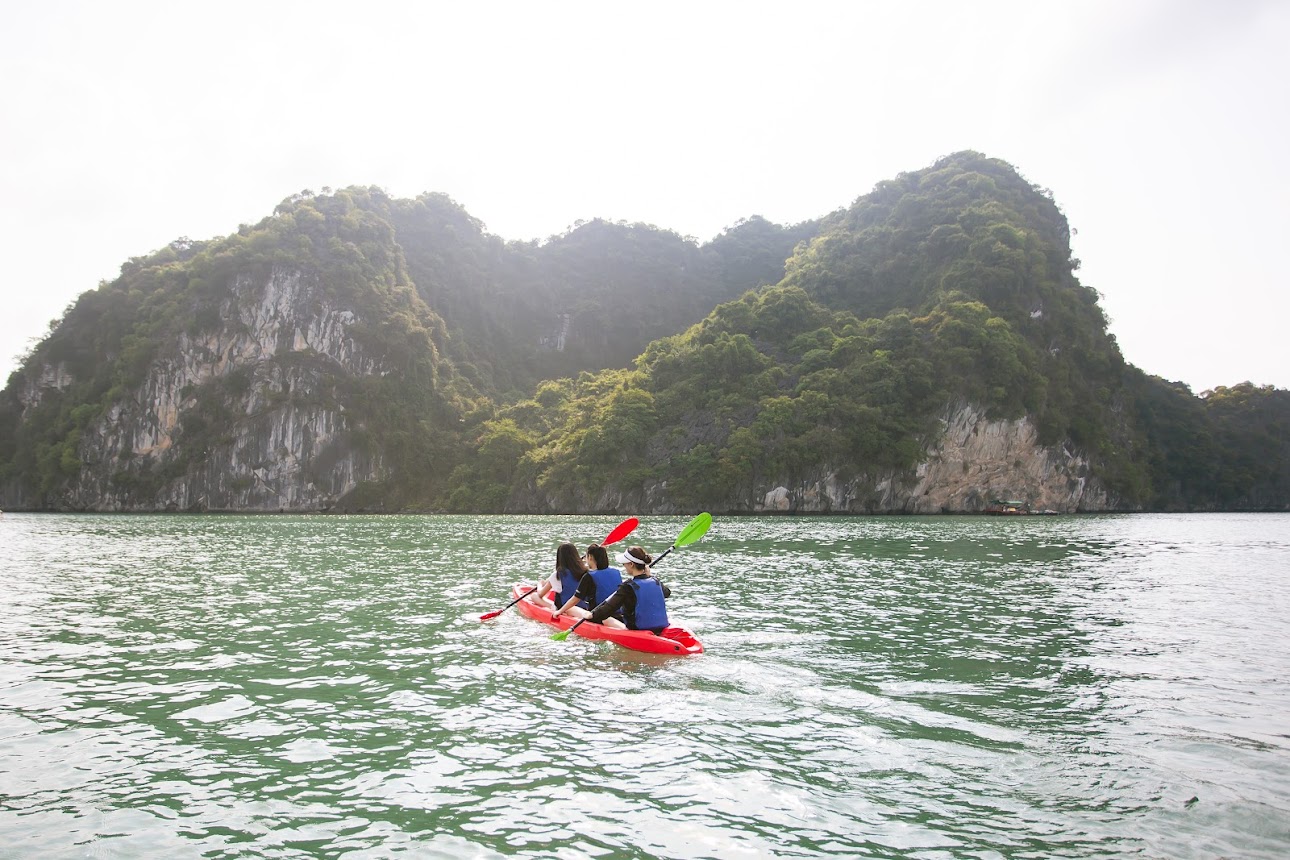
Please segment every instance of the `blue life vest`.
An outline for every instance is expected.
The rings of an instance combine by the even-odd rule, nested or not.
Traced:
[[[556,603],[557,609],[561,607],[571,598],[575,595],[580,578],[572,572],[561,567],[557,572],[558,580],[561,586],[559,599]],[[580,601],[574,605],[587,610],[586,601]]]
[[[629,616],[626,621],[629,628],[639,630],[648,630],[666,627],[669,623],[665,607],[665,602],[661,584],[651,576],[642,578],[633,578],[629,580],[636,596],[636,604],[634,617]]]
[[[598,605],[606,600],[617,591],[622,582],[622,576],[621,571],[612,567],[589,572],[596,585],[595,604]]]

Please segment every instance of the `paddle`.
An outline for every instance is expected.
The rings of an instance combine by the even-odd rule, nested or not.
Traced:
[[[666,550],[657,558],[653,560],[652,564],[656,564],[677,548],[686,546],[695,542],[702,538],[710,528],[712,521],[710,513],[704,512],[692,519],[678,536],[673,545]]]
[[[638,526],[639,520],[634,516],[623,521],[611,531],[601,544],[601,546],[607,546],[622,540]],[[537,591],[537,585],[535,587],[516,598],[499,610],[484,614],[479,617],[481,622],[497,617],[516,603]]]
[[[711,526],[712,518],[709,513],[705,512],[698,515],[687,524],[670,547],[651,563],[651,567],[655,565],[675,549],[694,543],[703,537]],[[583,618],[566,630],[552,634],[549,638],[556,641],[565,641],[569,635],[588,619]]]

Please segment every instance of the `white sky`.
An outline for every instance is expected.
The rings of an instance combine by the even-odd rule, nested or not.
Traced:
[[[1204,389],[1248,380],[1290,389],[1286,236],[1290,233],[1290,2],[1246,0],[899,2],[452,2],[62,2],[6,3],[0,45],[0,383],[72,299],[117,274],[121,263],[183,236],[211,239],[266,216],[281,199],[304,188],[378,185],[397,197],[444,191],[506,239],[544,238],[591,217],[648,222],[705,241],[749,214],[791,224],[848,205],[876,183],[960,149],[975,149],[1013,163],[1031,182],[1050,188],[1075,229],[1081,281],[1099,290],[1126,358],[1148,372]]]

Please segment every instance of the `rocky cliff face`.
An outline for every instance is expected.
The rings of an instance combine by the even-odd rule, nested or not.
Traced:
[[[66,368],[65,363],[59,362],[55,364],[47,364],[42,367],[40,373],[27,381],[18,394],[19,399],[23,407],[24,416],[32,409],[39,405],[46,394],[53,391],[62,391],[71,385],[75,381]]]
[[[80,453],[85,465],[62,501],[69,508],[103,510],[191,510],[294,511],[327,509],[360,483],[380,478],[381,457],[356,450],[350,442],[352,426],[330,392],[335,378],[383,373],[379,363],[368,356],[349,333],[358,316],[329,296],[319,283],[299,271],[277,268],[267,278],[237,277],[221,312],[222,328],[200,334],[185,334],[159,350],[143,384],[123,398],[81,438]],[[220,426],[207,426],[201,408],[216,404]],[[56,367],[40,376],[57,379]],[[41,394],[29,391],[33,404]]]
[[[943,433],[913,473],[840,480],[836,473],[813,476],[792,486],[780,485],[770,488],[750,506],[755,512],[949,513],[982,512],[992,499],[1023,500],[1035,511],[1077,512],[1115,509],[1118,503],[1092,474],[1087,459],[1064,448],[1049,448],[1039,445],[1037,430],[1028,419],[990,421],[972,405],[961,405],[946,411]]]

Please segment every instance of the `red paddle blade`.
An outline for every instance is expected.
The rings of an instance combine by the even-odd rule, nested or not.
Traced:
[[[621,540],[633,531],[639,525],[639,519],[632,517],[625,520],[612,530],[602,543],[601,546],[608,546]]]
[[[479,620],[482,622],[483,621],[489,620],[498,616],[502,613],[503,610],[498,610],[481,615]]]

